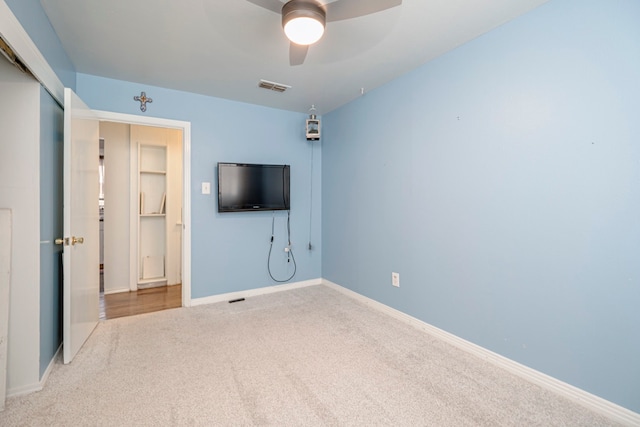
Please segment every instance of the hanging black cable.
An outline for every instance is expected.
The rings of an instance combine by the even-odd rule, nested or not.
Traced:
[[[312,238],[312,223],[313,201],[313,167],[314,149],[313,144],[310,144],[311,151],[310,172],[310,184],[309,219],[309,233],[308,250],[312,250],[313,247],[311,242]]]
[[[270,245],[268,254],[267,265],[269,274],[272,280],[276,282],[281,283],[287,282],[292,279],[296,275],[297,267],[291,244],[290,219],[290,211],[287,211],[287,252],[288,262],[293,262],[294,270],[290,277],[286,279],[282,280],[276,279],[273,275],[270,268],[270,264],[273,245],[274,236],[275,212],[274,210],[272,218],[271,232]]]

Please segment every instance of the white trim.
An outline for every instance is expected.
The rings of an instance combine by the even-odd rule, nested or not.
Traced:
[[[121,293],[125,293],[130,292],[130,289],[128,288],[120,288],[122,289],[118,289],[107,291],[104,292],[104,295],[109,295]]]
[[[181,273],[182,279],[182,301],[183,307],[189,307],[192,305],[191,294],[191,126],[189,122],[188,126],[183,127],[183,169],[189,173],[183,173],[183,209],[181,223],[183,228],[182,237],[183,242],[182,253],[182,269]]]
[[[93,110],[100,121],[105,121],[128,124],[179,129],[183,129],[187,127],[190,129],[191,122],[171,119],[137,115],[107,111],[99,110]]]
[[[222,302],[226,302],[231,300],[269,294],[284,291],[322,284],[322,279],[313,279],[304,281],[266,287],[228,293],[193,299],[191,302],[191,306],[203,305]]]
[[[20,387],[7,390],[7,397],[15,397],[29,394],[43,390],[44,387],[54,367],[62,352],[63,344],[60,344],[56,352],[49,363],[39,382],[34,384],[26,385]]]
[[[191,180],[191,122],[184,121],[112,112],[97,110],[94,111],[100,121],[105,121],[137,125],[149,126],[178,129],[182,130],[183,138],[183,205],[182,224],[183,228],[182,243],[182,307],[188,307],[192,306],[191,295]],[[130,253],[137,253],[137,251]]]
[[[138,287],[138,252],[139,230],[138,224],[139,204],[139,192],[129,190],[129,205],[130,209],[129,216],[129,235],[130,239],[129,258],[129,291],[137,291]],[[131,189],[134,182],[138,185],[138,172],[139,164],[137,144],[131,143],[131,125],[127,123],[129,131],[129,161],[130,165],[129,174],[129,184]]]
[[[36,383],[24,385],[20,387],[8,389],[7,392],[7,398],[12,397],[16,397],[25,395],[40,391],[43,389],[42,383],[38,382]]]
[[[0,211],[0,239],[3,243],[0,247],[0,411],[4,410],[6,398],[6,390],[8,367],[8,345],[9,319],[9,307],[11,276],[12,229],[12,210],[2,208]]]
[[[0,0],[0,36],[7,42],[14,52],[22,61],[37,79],[53,97],[59,104],[63,105],[64,97],[64,85],[58,77],[15,16],[4,0]]]
[[[460,349],[476,356],[494,365],[520,377],[530,382],[562,396],[584,407],[624,425],[633,426],[640,426],[640,414],[634,412],[548,375],[514,361],[438,328],[393,308],[343,287],[326,279],[322,279],[322,284],[340,292],[388,315],[413,326]]]
[[[40,389],[43,389],[60,355],[62,350],[63,344],[62,345],[61,343],[56,352],[52,358],[50,362],[42,376],[40,380]]]

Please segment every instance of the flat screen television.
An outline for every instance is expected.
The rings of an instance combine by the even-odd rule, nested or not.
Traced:
[[[262,211],[267,210],[290,210],[290,165],[284,165],[225,163],[219,162],[217,166],[218,172],[218,212]]]

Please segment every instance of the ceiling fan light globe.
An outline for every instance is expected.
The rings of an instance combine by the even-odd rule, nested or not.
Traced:
[[[292,19],[285,23],[284,27],[284,31],[289,40],[294,43],[300,45],[310,45],[316,43],[322,36],[324,32],[324,25],[316,19],[309,17],[298,17]]]

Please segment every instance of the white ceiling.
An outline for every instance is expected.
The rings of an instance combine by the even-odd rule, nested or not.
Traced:
[[[41,0],[48,17],[78,72],[202,94],[282,109],[307,113],[313,103],[319,114],[326,113],[360,96],[362,88],[367,92],[470,40],[534,8],[549,0],[403,0],[402,5],[382,12],[348,20],[328,23],[323,38],[311,47],[303,65],[289,66],[289,44],[282,30],[280,16],[245,0]],[[279,93],[258,88],[260,78],[292,86],[287,92]]]

